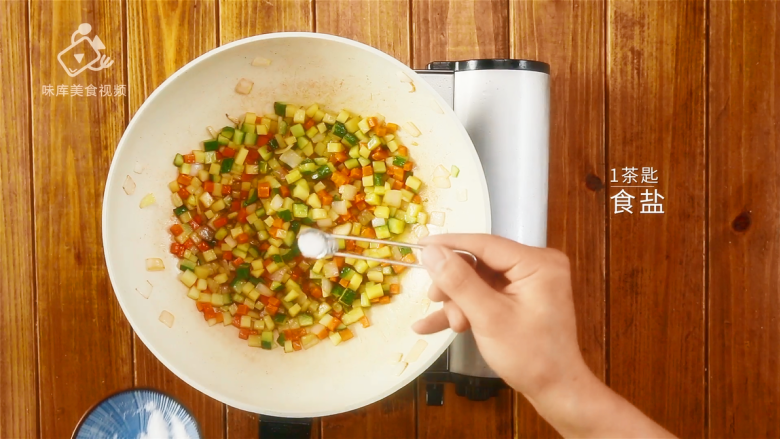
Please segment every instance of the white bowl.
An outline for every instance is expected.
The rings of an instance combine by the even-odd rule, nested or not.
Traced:
[[[415,172],[429,185],[435,165],[457,165],[462,171],[449,190],[429,187],[421,194],[428,199],[426,210],[446,212],[445,228],[430,227],[432,232],[489,232],[490,216],[487,188],[480,163],[470,139],[452,111],[429,85],[401,62],[371,47],[339,37],[307,33],[283,33],[263,35],[237,41],[208,52],[179,70],[154,91],[132,119],[117,148],[106,183],[103,208],[103,241],[108,270],[118,301],[136,333],[156,357],[185,382],[221,402],[251,412],[284,417],[323,416],[352,410],[379,400],[409,383],[436,360],[455,337],[450,330],[421,338],[410,329],[412,323],[440,306],[432,303],[428,308],[426,294],[430,281],[425,270],[408,270],[402,281],[402,293],[389,305],[373,307],[369,312],[372,327],[356,329],[356,338],[335,348],[327,339],[310,349],[285,355],[280,347],[270,351],[248,347],[237,335],[235,327],[208,327],[178,279],[177,259],[169,253],[170,239],[168,229],[173,219],[168,183],[177,177],[172,162],[174,154],[199,148],[199,142],[208,138],[207,125],[219,128],[229,123],[224,114],[240,115],[247,111],[270,114],[274,100],[307,105],[313,101],[334,111],[344,108],[363,115],[379,113],[400,124],[411,120],[423,134],[416,138],[404,131],[399,134],[419,167]],[[419,338],[429,343],[422,355],[397,377],[388,360],[393,353],[407,353]],[[240,77],[255,81],[251,93],[245,97],[233,91]],[[146,272],[145,258],[163,258],[166,271]],[[128,174],[138,185],[134,195],[126,195],[122,187]],[[164,309],[176,316],[172,329],[157,320]],[[139,200],[152,192],[158,202],[140,210]],[[401,71],[415,82],[416,93],[397,77]],[[269,59],[272,65],[260,67],[250,65],[257,56]],[[138,175],[133,171],[139,161],[144,170]],[[465,189],[469,192],[467,201],[458,201]],[[147,281],[153,285],[149,299],[142,296],[150,287]]]

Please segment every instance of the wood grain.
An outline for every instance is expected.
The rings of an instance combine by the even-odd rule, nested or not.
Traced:
[[[609,341],[610,383],[615,390],[674,433],[682,437],[704,437],[704,329],[705,173],[705,1],[663,2],[637,1],[609,1],[608,6],[607,73],[608,89],[608,168],[637,167],[654,167],[660,180],[656,188],[663,197],[664,214],[640,214],[643,189],[625,189],[633,197],[633,213],[614,214],[614,205],[610,203],[608,260],[609,274]],[[622,178],[617,184],[610,184],[609,196],[613,196],[621,190],[612,186],[623,184]]]
[[[366,407],[342,414],[322,418],[322,439],[387,439],[414,438],[416,434],[417,411],[415,406],[416,390],[415,383],[411,383],[392,395]]]
[[[242,0],[219,0],[220,44],[225,44],[243,38],[266,33],[289,31],[314,31],[313,8],[313,0],[282,0],[264,1]]]
[[[498,396],[486,401],[475,402],[459,396],[455,392],[455,386],[449,383],[445,385],[444,400],[444,406],[426,406],[425,401],[425,379],[420,379],[418,383],[418,439],[436,439],[440,438],[455,439],[488,439],[509,438],[513,437],[513,412],[512,407],[514,392],[508,389],[501,390]]]
[[[313,0],[289,0],[267,1],[237,0],[219,0],[219,44],[225,44],[243,38],[266,33],[288,31],[314,31],[314,26]],[[231,439],[257,437],[259,433],[258,415],[227,407],[227,437]],[[319,437],[319,420],[315,420],[316,427],[312,430],[312,438]]]
[[[30,207],[32,200],[32,180],[30,131],[29,36],[27,24],[28,12],[26,2],[15,0],[0,3],[0,45],[0,116],[0,177],[0,271],[4,274],[0,279],[0,291],[4,300],[0,301],[0,347],[4,364],[0,371],[0,437],[38,437],[36,333],[35,308],[35,281],[33,215]]]
[[[604,380],[606,367],[605,352],[606,287],[605,278],[605,212],[606,194],[604,183],[606,179],[604,137],[605,113],[604,77],[605,73],[604,46],[605,15],[603,1],[579,0],[555,1],[551,0],[529,1],[512,0],[510,4],[511,57],[543,61],[551,65],[550,154],[548,224],[548,246],[565,252],[570,258],[580,347],[586,362],[597,376]],[[517,437],[558,437],[557,433],[539,416],[525,398],[518,394],[516,408]]]
[[[412,0],[413,68],[423,68],[431,61],[450,61],[477,58],[506,58],[509,54],[508,2],[503,0]]]
[[[411,63],[410,39],[410,4],[408,0],[317,0],[316,5],[316,31],[346,37],[372,46],[387,53],[408,65]]]
[[[96,87],[126,85],[122,27],[124,12],[121,2],[86,1],[31,1],[30,7],[32,115],[34,123],[32,133],[34,175],[36,252],[38,299],[41,436],[46,438],[70,436],[79,419],[89,407],[111,393],[132,386],[131,331],[115,299],[105,268],[101,236],[101,206],[105,180],[113,153],[127,121],[126,108],[128,98],[121,96],[83,96],[43,96],[42,85]],[[91,23],[90,38],[97,34],[107,47],[103,52],[116,62],[108,68],[97,72],[88,70],[71,79],[57,61],[57,54],[70,44],[71,37],[80,23]]]
[[[710,261],[709,279],[710,293],[709,381],[710,385],[710,437],[780,437],[780,366],[776,360],[780,344],[780,326],[777,321],[780,304],[777,286],[780,282],[780,193],[780,127],[780,4],[774,1],[711,2],[709,78],[710,189]]]

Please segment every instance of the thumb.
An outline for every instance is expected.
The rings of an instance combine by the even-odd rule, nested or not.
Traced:
[[[437,245],[427,245],[422,252],[422,262],[428,270],[434,284],[460,308],[472,324],[484,322],[494,318],[503,307],[502,303],[505,298],[486,283],[468,263],[457,254],[445,247]]]

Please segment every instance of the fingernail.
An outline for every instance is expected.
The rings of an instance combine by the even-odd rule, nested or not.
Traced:
[[[426,246],[422,253],[422,262],[425,267],[432,273],[436,273],[440,271],[444,262],[445,262],[446,256],[442,250],[442,249],[437,246]]]

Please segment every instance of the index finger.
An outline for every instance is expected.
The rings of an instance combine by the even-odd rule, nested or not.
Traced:
[[[480,262],[494,271],[505,272],[511,269],[520,270],[515,272],[520,278],[525,277],[537,271],[545,257],[546,249],[528,246],[519,243],[502,237],[488,234],[443,234],[439,235],[430,235],[420,240],[419,245],[435,244],[447,247],[451,249],[464,250],[470,252],[476,256]]]

